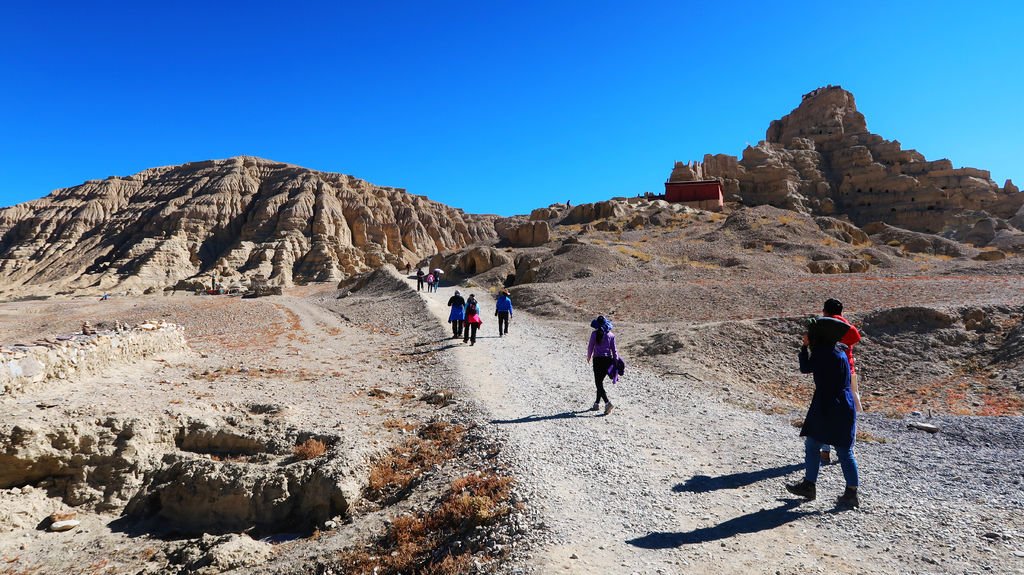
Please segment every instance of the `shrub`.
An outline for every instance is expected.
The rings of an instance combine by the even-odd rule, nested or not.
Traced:
[[[297,445],[293,449],[293,454],[297,460],[310,460],[321,456],[326,453],[327,447],[325,443],[316,439],[311,438]]]
[[[476,532],[478,527],[491,525],[510,514],[516,508],[511,499],[512,479],[489,470],[468,475],[452,482],[438,504],[431,511],[398,516],[392,520],[386,533],[374,544],[368,548],[343,552],[339,557],[339,563],[344,572],[396,575],[400,573],[418,573],[434,575],[459,575],[471,571],[473,554],[482,550],[481,544],[474,545],[469,535]],[[450,544],[456,540],[464,541],[464,546],[456,552]]]

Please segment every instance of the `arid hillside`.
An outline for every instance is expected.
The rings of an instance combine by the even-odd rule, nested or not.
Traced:
[[[260,273],[273,284],[288,285],[313,281],[334,281],[389,263],[399,267],[440,250],[452,249],[496,238],[491,216],[470,216],[459,210],[395,188],[377,186],[347,175],[321,172],[249,156],[149,169],[134,175],[96,180],[56,191],[44,198],[0,210],[0,294],[34,296],[82,292],[163,290],[190,278],[208,284],[213,273],[225,284],[242,283]]]

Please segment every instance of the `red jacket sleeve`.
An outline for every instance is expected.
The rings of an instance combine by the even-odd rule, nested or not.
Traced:
[[[855,362],[853,352],[853,346],[861,340],[861,335],[858,329],[851,324],[850,323],[850,328],[839,341],[847,346],[847,350],[846,354],[850,365],[851,374],[856,373],[855,368]]]

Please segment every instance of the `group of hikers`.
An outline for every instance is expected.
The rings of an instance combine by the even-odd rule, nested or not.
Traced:
[[[822,315],[808,320],[798,356],[800,373],[813,374],[814,393],[800,432],[804,440],[804,478],[799,482],[785,485],[789,492],[809,500],[816,499],[816,484],[821,465],[831,463],[831,447],[835,449],[846,484],[845,492],[836,501],[838,507],[859,508],[859,472],[854,452],[857,414],[861,409],[853,350],[853,346],[861,340],[860,332],[843,315],[843,303],[831,297],[823,305]],[[604,381],[609,377],[614,381],[624,372],[624,362],[618,353],[612,321],[602,315],[592,320],[586,358],[593,368],[596,398],[589,411],[599,411],[603,401],[605,415],[610,414],[614,407],[605,390]],[[457,289],[448,301],[452,337],[474,345],[481,324],[480,305],[473,293],[466,300]],[[507,335],[513,308],[509,292],[506,288],[498,296],[495,307],[499,337]],[[438,282],[438,274],[426,274],[428,292],[432,282]],[[424,274],[422,269],[417,271],[418,290],[423,288]]]
[[[459,290],[455,290],[455,294],[448,299],[447,306],[451,308],[448,321],[452,330],[452,339],[463,338],[463,342],[475,345],[478,331],[483,322],[480,312],[480,305],[474,294],[470,294],[468,298],[464,298]],[[510,321],[513,313],[513,306],[508,289],[503,289],[497,297],[494,315],[497,319],[499,337],[507,336]],[[428,293],[437,291],[443,271],[437,268],[426,274],[420,267],[417,272],[417,291],[421,291],[426,284]]]
[[[437,292],[440,282],[441,275],[443,275],[443,270],[435,269],[425,274],[423,269],[417,269],[417,291],[423,290],[425,285],[427,292]]]
[[[449,320],[452,330],[452,339],[463,338],[463,342],[475,345],[478,329],[483,323],[480,313],[480,305],[474,294],[470,294],[468,299],[462,297],[460,290],[456,290],[446,303],[450,307]],[[503,290],[499,295],[496,301],[495,315],[498,319],[498,334],[501,338],[508,333],[508,327],[513,311],[512,302],[508,290]]]

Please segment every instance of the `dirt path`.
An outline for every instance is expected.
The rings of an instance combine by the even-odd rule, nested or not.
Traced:
[[[518,457],[518,473],[549,530],[539,535],[542,544],[529,564],[542,573],[672,573],[714,565],[728,572],[761,572],[766,564],[784,573],[874,571],[869,551],[856,549],[856,541],[840,540],[837,532],[807,533],[806,514],[822,515],[841,488],[838,469],[824,471],[819,502],[802,505],[783,496],[781,477],[796,478],[799,442],[792,427],[765,432],[761,429],[776,424],[763,415],[743,412],[718,402],[683,381],[659,381],[634,369],[617,385],[608,384],[609,396],[617,408],[607,417],[586,410],[593,401],[592,373],[585,359],[586,326],[545,322],[521,313],[514,316],[508,337],[497,338],[493,298],[476,290],[485,321],[476,346],[463,345],[453,351],[470,390],[508,438],[509,447]],[[455,288],[443,288],[436,294],[422,293],[431,311],[443,322],[448,318],[445,304]],[[830,522],[842,523],[838,514]]]

